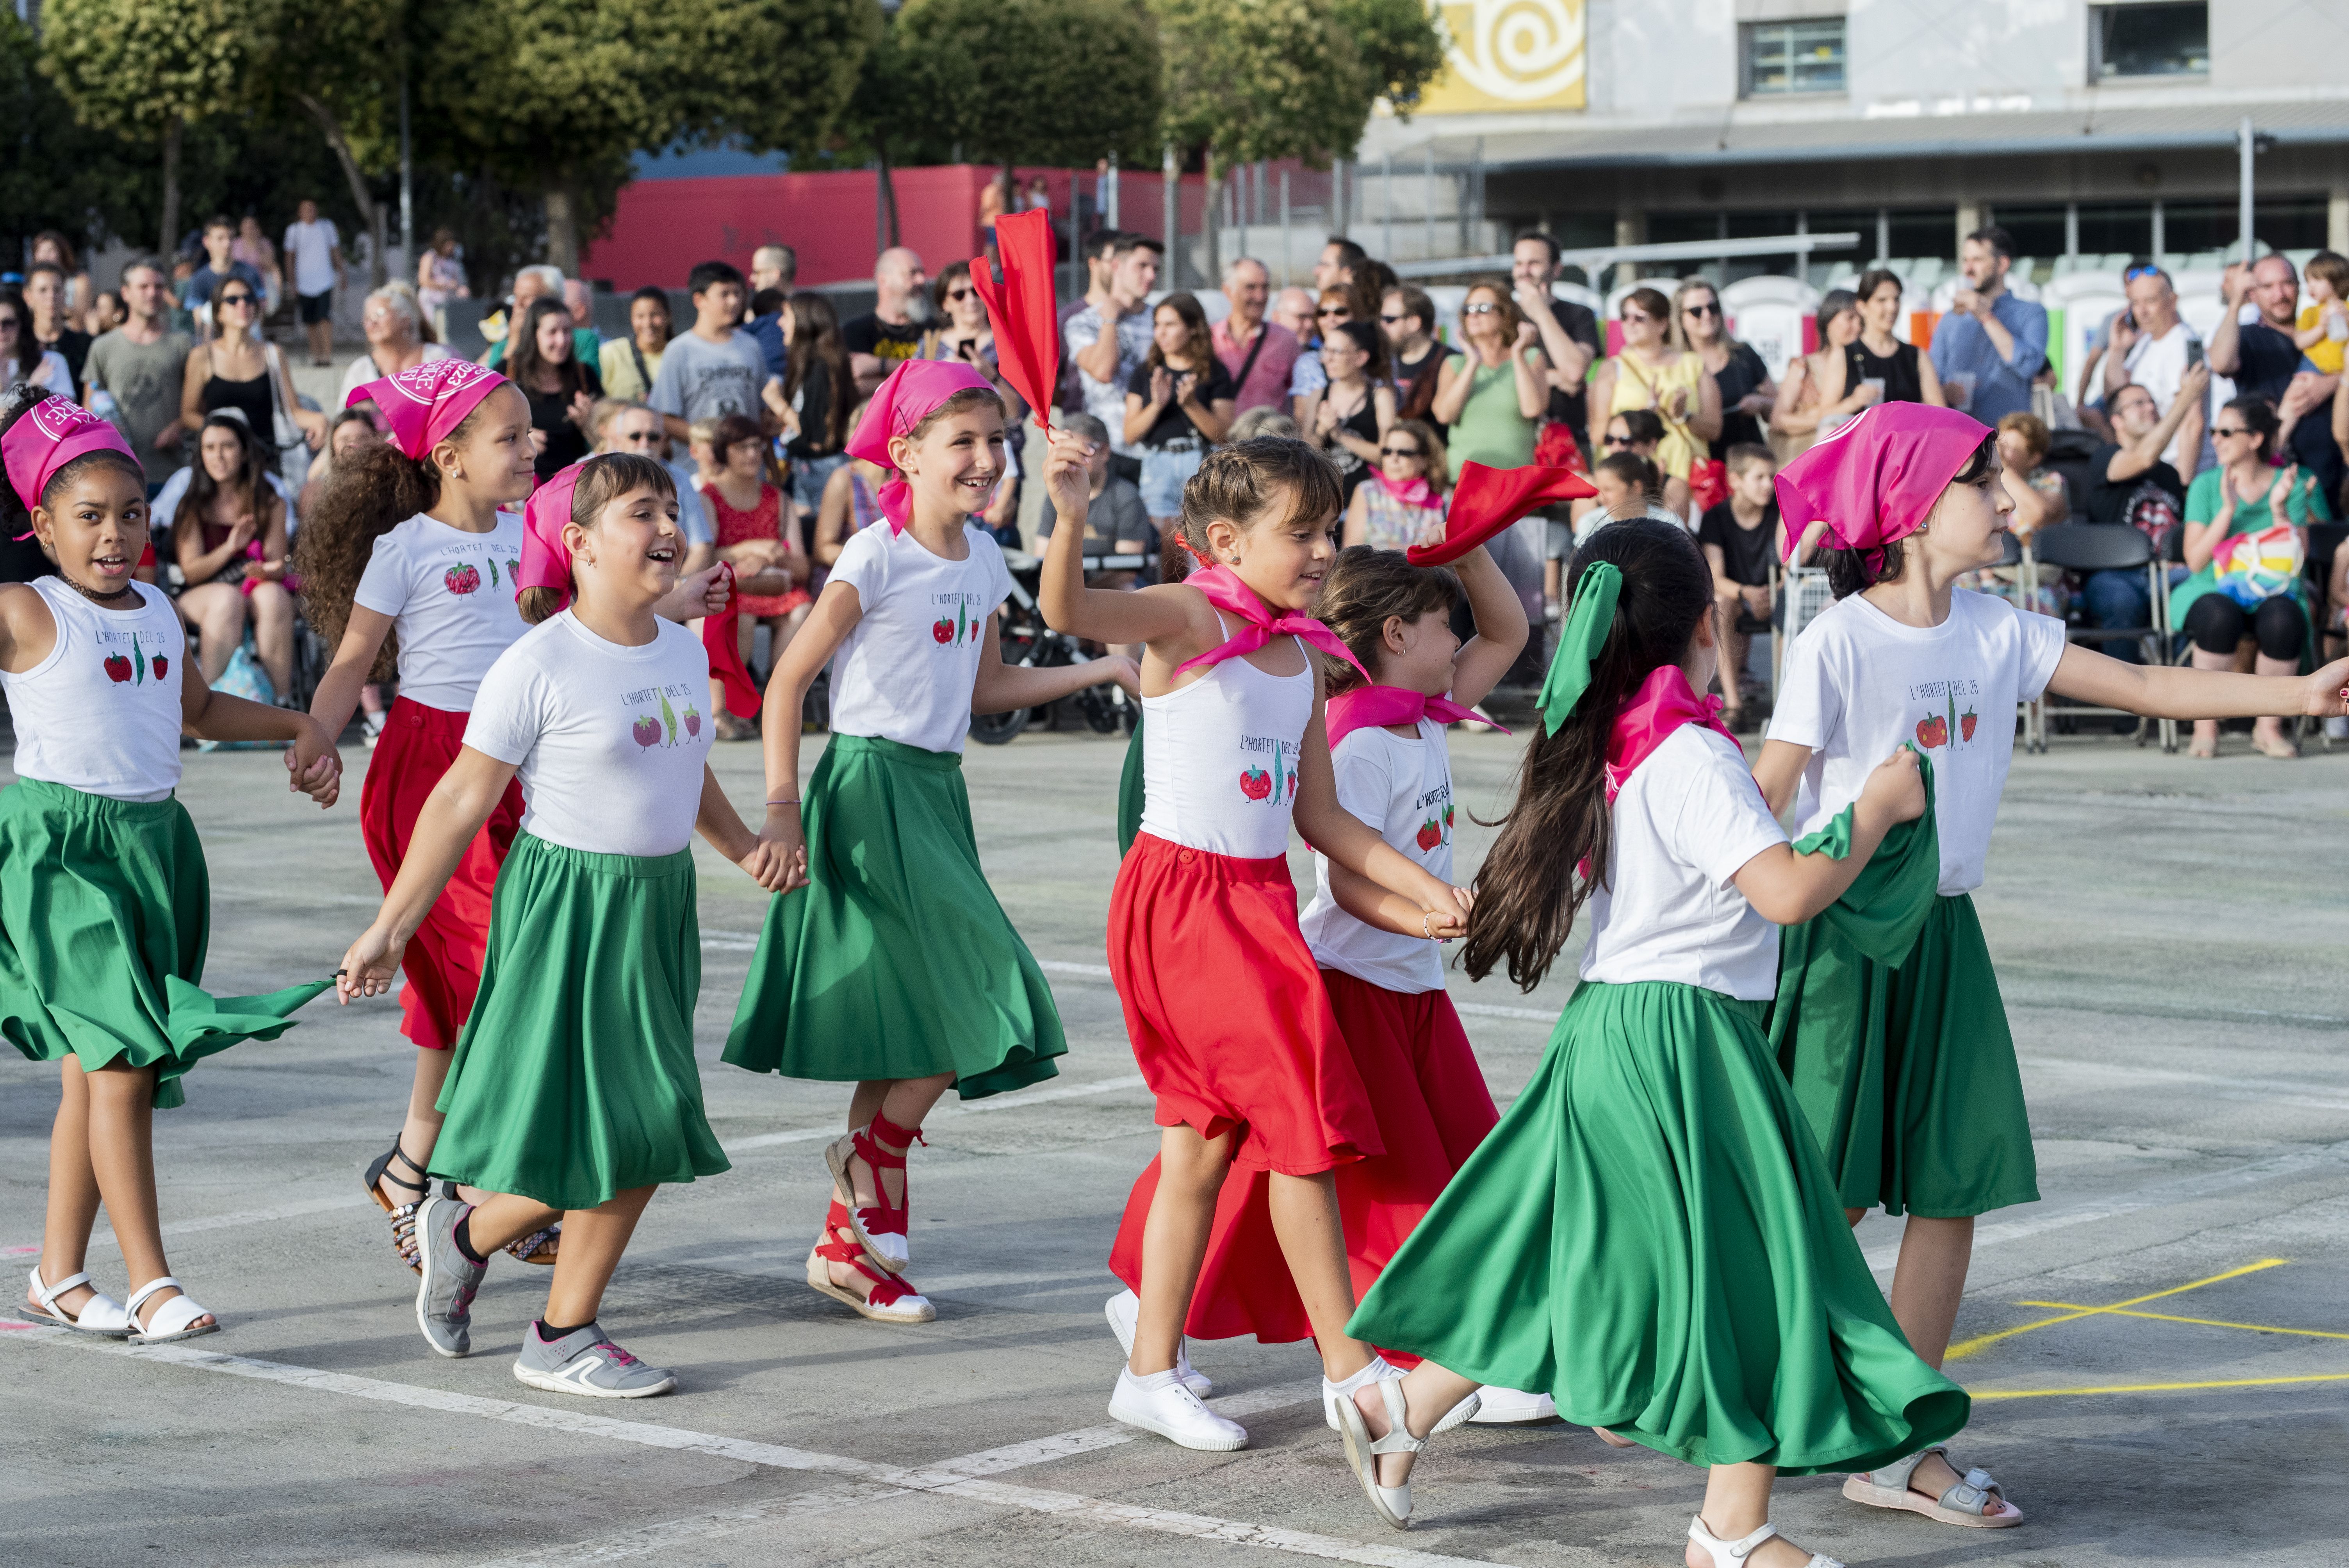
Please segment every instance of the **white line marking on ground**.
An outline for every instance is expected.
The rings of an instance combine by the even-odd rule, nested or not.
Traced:
[[[2219,1091],[2205,1098],[2232,1100],[2285,1104],[2320,1109],[2349,1109],[2349,1099],[2323,1097],[2336,1094],[2338,1085],[2246,1078],[2149,1067],[2125,1067],[2107,1062],[2033,1055],[2024,1060],[2025,1068],[2055,1074],[2124,1079],[2131,1084],[2170,1083],[2209,1087]]]
[[[36,1328],[28,1334],[0,1332],[0,1345],[60,1345],[322,1392],[680,1452],[690,1452],[774,1469],[839,1475],[869,1486],[834,1489],[831,1507],[899,1493],[927,1492],[1036,1512],[1389,1568],[1498,1568],[1475,1562],[1202,1515],[1151,1509],[984,1479],[990,1474],[1104,1446],[1092,1429],[913,1469],[565,1409],[528,1405],[202,1350],[184,1344],[130,1347],[0,1319],[0,1329]],[[652,1527],[661,1537],[645,1549],[709,1532],[707,1521]],[[595,1556],[549,1557],[543,1551],[524,1558],[531,1563],[595,1561]],[[617,1542],[607,1539],[579,1550],[609,1557]],[[730,1511],[729,1527],[753,1511]]]

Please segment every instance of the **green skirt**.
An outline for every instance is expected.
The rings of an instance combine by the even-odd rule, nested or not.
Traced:
[[[497,875],[481,986],[454,1050],[438,1108],[447,1116],[430,1161],[431,1174],[490,1191],[521,1195],[565,1211],[592,1209],[624,1191],[718,1174],[730,1168],[707,1122],[693,1043],[693,1016],[701,980],[695,872],[690,851],[647,858],[578,851],[522,832]]]
[[[1356,1337],[1423,1357],[1480,1383],[1550,1392],[1568,1422],[1602,1427],[1696,1465],[1766,1462],[1791,1475],[1873,1468],[1950,1437],[1966,1424],[1969,1397],[1912,1353],[1854,1242],[1836,1191],[1758,1026],[1763,1006],[1678,983],[1585,983],[1571,997],[1534,1078],[1451,1181],[1365,1296],[1347,1330]]]
[[[169,1109],[185,1103],[181,1078],[195,1061],[246,1038],[274,1039],[292,1026],[287,1016],[330,986],[331,981],[309,983],[264,995],[215,998],[199,988],[209,940],[209,882],[202,850],[187,812],[175,798],[150,803],[122,801],[43,781],[22,779],[0,793],[0,1031],[31,1060],[60,1061],[71,1055],[87,1072],[119,1063],[156,1072],[153,1108]]]
[[[2016,1056],[1996,977],[1970,896],[1935,897],[1913,947],[1897,968],[1867,954],[1821,920],[1786,928],[1782,936],[1779,989],[1768,1022],[1770,1043],[1834,1174],[1845,1206],[1941,1218],[1971,1216],[2037,1199],[2034,1157]]]
[[[811,884],[772,899],[722,1059],[750,1070],[838,1082],[953,1075],[961,1099],[978,1099],[1051,1078],[1066,1046],[1060,1016],[1043,975],[987,883],[979,863],[960,758],[881,738],[834,735],[809,780],[803,808]]]
[[[1142,721],[1138,717],[1129,739],[1121,775],[1117,806],[1117,830],[1121,857],[1129,851],[1140,830],[1145,799]]]

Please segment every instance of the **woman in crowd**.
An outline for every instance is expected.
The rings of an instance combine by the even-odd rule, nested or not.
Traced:
[[[388,377],[420,364],[450,356],[450,349],[428,338],[424,314],[416,295],[405,283],[394,282],[371,291],[363,301],[361,320],[368,352],[354,359],[343,376],[335,407],[346,408],[352,394],[369,382]]]
[[[1696,353],[1676,348],[1667,335],[1672,315],[1671,302],[1658,290],[1641,286],[1624,297],[1618,307],[1622,334],[1622,352],[1600,363],[1592,373],[1590,399],[1594,444],[1611,415],[1626,409],[1652,408],[1663,421],[1667,431],[1656,452],[1656,462],[1666,477],[1664,505],[1683,517],[1689,507],[1691,465],[1710,456],[1709,443],[1722,432],[1722,392]]]
[[[267,480],[261,444],[234,409],[222,409],[206,417],[198,433],[198,463],[170,521],[171,536],[185,585],[178,602],[181,616],[201,634],[198,656],[206,684],[218,680],[251,625],[261,664],[277,696],[288,694],[292,680],[293,603],[285,586],[288,531],[286,504]]]
[[[853,457],[834,469],[826,483],[810,552],[818,574],[826,576],[852,536],[883,519],[877,492],[889,480],[889,470],[867,459]]]
[[[534,468],[542,483],[587,454],[592,444],[592,407],[604,390],[599,373],[575,358],[572,315],[560,300],[543,298],[532,303],[517,333],[511,335],[505,371],[529,399],[536,453]]]
[[[1858,337],[1845,349],[1850,365],[1849,384],[1881,382],[1879,401],[1947,406],[1930,358],[1912,344],[1900,342],[1895,334],[1905,290],[1898,275],[1886,269],[1874,269],[1861,275],[1855,290],[1861,326]]]
[[[747,661],[755,625],[763,621],[771,633],[770,668],[779,660],[810,608],[810,564],[796,509],[785,509],[780,488],[769,481],[765,468],[766,444],[758,423],[744,415],[726,415],[715,421],[707,448],[711,459],[695,481],[712,516],[719,559],[731,564],[737,573],[738,635]],[[719,739],[752,739],[758,731],[747,721],[736,720],[725,707],[720,692],[712,690]]]
[[[25,381],[70,400],[73,397],[72,378],[67,362],[57,351],[39,348],[29,334],[29,312],[20,295],[12,291],[0,291],[0,391]]]
[[[444,227],[436,230],[430,243],[419,257],[415,288],[419,304],[435,325],[436,335],[446,336],[440,326],[443,311],[450,300],[471,297],[463,265],[457,254],[457,240],[452,231]]]
[[[2307,524],[2326,520],[2329,513],[2313,479],[2302,475],[2296,464],[2278,470],[2269,461],[2280,423],[2272,406],[2261,397],[2244,396],[2227,402],[2211,420],[2209,434],[2219,462],[2195,477],[2187,492],[2182,555],[2192,574],[2170,592],[2170,624],[2192,639],[2195,669],[2235,670],[2243,644],[2256,644],[2254,669],[2260,676],[2288,676],[2299,669],[2312,645],[2302,570],[2308,552]],[[2298,549],[2264,547],[2254,562],[2220,561],[2222,541],[2271,529],[2282,521],[2292,527]],[[2298,755],[2277,717],[2260,717],[2253,726],[2253,746],[2264,756],[2284,759]],[[2217,756],[2218,724],[2204,718],[2196,722],[2189,755],[2206,759]]]
[[[1320,354],[1329,382],[1317,406],[1313,437],[1338,466],[1348,501],[1381,459],[1380,438],[1395,421],[1395,394],[1390,378],[1385,336],[1376,323],[1350,321],[1327,333]]]
[[[129,313],[119,293],[112,291],[100,291],[96,294],[87,319],[90,325],[86,329],[96,336],[123,325],[128,319]]]
[[[1441,539],[1445,526],[1445,495],[1451,484],[1445,448],[1432,428],[1421,420],[1401,420],[1391,425],[1380,440],[1378,463],[1369,481],[1357,486],[1347,506],[1342,540],[1344,546],[1366,545],[1377,550],[1403,551]]]
[[[274,312],[283,298],[283,276],[276,248],[264,232],[256,216],[249,211],[242,219],[231,249],[231,261],[243,263],[264,280],[264,315]]]
[[[1432,411],[1434,421],[1447,428],[1449,457],[1454,469],[1471,459],[1499,469],[1524,467],[1533,460],[1538,425],[1547,408],[1549,390],[1537,327],[1519,314],[1506,284],[1487,281],[1471,287],[1463,303],[1460,315],[1464,353],[1444,360]]]
[[[1294,418],[1275,407],[1267,406],[1244,411],[1236,418],[1226,438],[1232,443],[1268,437],[1301,439],[1301,432]]]
[[[305,497],[331,472],[336,461],[362,447],[381,441],[382,437],[371,405],[342,407],[330,417],[327,440],[312,460],[303,493]]]
[[[1125,440],[1142,448],[1141,491],[1154,523],[1163,531],[1181,515],[1184,486],[1199,467],[1208,447],[1224,440],[1235,414],[1237,390],[1213,348],[1204,311],[1193,294],[1180,291],[1161,300],[1153,315],[1153,346],[1130,379],[1126,396]]]
[[[231,277],[212,294],[215,331],[210,342],[197,344],[190,353],[183,375],[181,418],[185,428],[201,428],[213,413],[230,408],[241,414],[256,444],[267,449],[264,468],[274,468],[280,445],[277,435],[282,414],[314,454],[324,443],[326,432],[326,415],[299,406],[289,371],[274,345],[266,343],[261,335],[262,294],[241,278]]]
[[[31,263],[50,263],[63,270],[66,281],[64,305],[67,319],[94,335],[110,329],[116,323],[98,325],[95,319],[95,300],[90,275],[78,261],[76,248],[67,236],[57,231],[44,231],[35,236],[30,257]],[[85,322],[74,318],[85,315],[93,318]]]
[[[1790,361],[1770,423],[1774,448],[1783,463],[1812,446],[1818,438],[1878,400],[1878,392],[1854,374],[1850,351],[1864,328],[1856,295],[1848,290],[1831,290],[1823,297],[1815,317],[1819,348]]]
[[[671,306],[666,290],[647,285],[632,294],[629,307],[630,332],[626,337],[603,342],[598,353],[598,372],[607,397],[641,402],[648,397],[667,346],[674,334]]]
[[[854,387],[835,308],[828,297],[812,292],[796,296],[784,306],[791,342],[782,389],[791,437],[786,449],[792,463],[792,500],[805,514],[823,515],[828,511],[833,478],[848,462],[843,446],[854,425],[852,407]],[[874,479],[867,487],[864,514],[878,515],[870,491],[881,482]],[[845,533],[836,536],[835,552]]]
[[[1292,370],[1289,391],[1293,416],[1300,430],[1310,431],[1317,422],[1319,401],[1327,387],[1327,375],[1318,352],[1333,330],[1350,322],[1374,323],[1378,311],[1364,305],[1355,289],[1338,284],[1321,289],[1305,331],[1296,331],[1302,349]],[[1313,298],[1301,291],[1293,291],[1306,298]],[[1292,291],[1282,291],[1284,299]],[[1284,317],[1280,324],[1290,325]]]
[[[1771,412],[1779,391],[1759,353],[1730,334],[1718,292],[1703,278],[1689,278],[1674,292],[1671,307],[1671,346],[1696,355],[1718,388],[1722,424],[1712,449],[1723,452],[1736,445],[1763,443],[1762,427]]]
[[[1662,502],[1664,478],[1651,458],[1619,447],[1593,467],[1591,478],[1596,493],[1591,506],[1576,520],[1575,531],[1577,545],[1606,524],[1642,517],[1686,525],[1682,517],[1670,511]]]

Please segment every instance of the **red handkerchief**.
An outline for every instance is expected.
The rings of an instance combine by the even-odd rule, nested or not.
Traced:
[[[982,256],[971,263],[971,279],[987,308],[994,332],[999,366],[1005,379],[1026,399],[1045,430],[1050,431],[1049,418],[1060,373],[1060,343],[1053,287],[1055,244],[1050,212],[1040,210],[999,218],[995,229],[1004,278],[997,284],[990,263]]]
[[[1445,565],[1490,540],[1538,507],[1596,494],[1590,483],[1568,469],[1532,466],[1499,470],[1472,460],[1464,463],[1450,501],[1445,536],[1439,543],[1409,549],[1407,558],[1414,566]]]

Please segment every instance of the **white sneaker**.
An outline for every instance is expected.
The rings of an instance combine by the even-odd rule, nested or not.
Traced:
[[[1482,1388],[1482,1405],[1478,1412],[1466,1418],[1473,1423],[1496,1425],[1529,1424],[1557,1419],[1557,1412],[1550,1394],[1489,1387]]]
[[[1122,1368],[1107,1410],[1112,1418],[1123,1424],[1154,1432],[1185,1448],[1206,1451],[1236,1451],[1247,1446],[1248,1435],[1243,1427],[1211,1412],[1172,1370],[1137,1378],[1129,1368]]]
[[[1401,1377],[1402,1373],[1376,1355],[1371,1363],[1352,1376],[1337,1383],[1324,1377],[1321,1386],[1326,1426],[1333,1431],[1344,1432],[1338,1410],[1339,1399],[1350,1399],[1363,1386],[1378,1380]],[[1429,1436],[1448,1431],[1475,1418],[1480,1405],[1480,1393],[1473,1392],[1444,1415]]]
[[[1139,1307],[1138,1295],[1129,1288],[1108,1299],[1104,1306],[1104,1315],[1126,1357],[1131,1358]],[[1202,1400],[1213,1393],[1212,1379],[1194,1369],[1188,1361],[1186,1341],[1178,1337],[1174,1372],[1183,1384]]]

